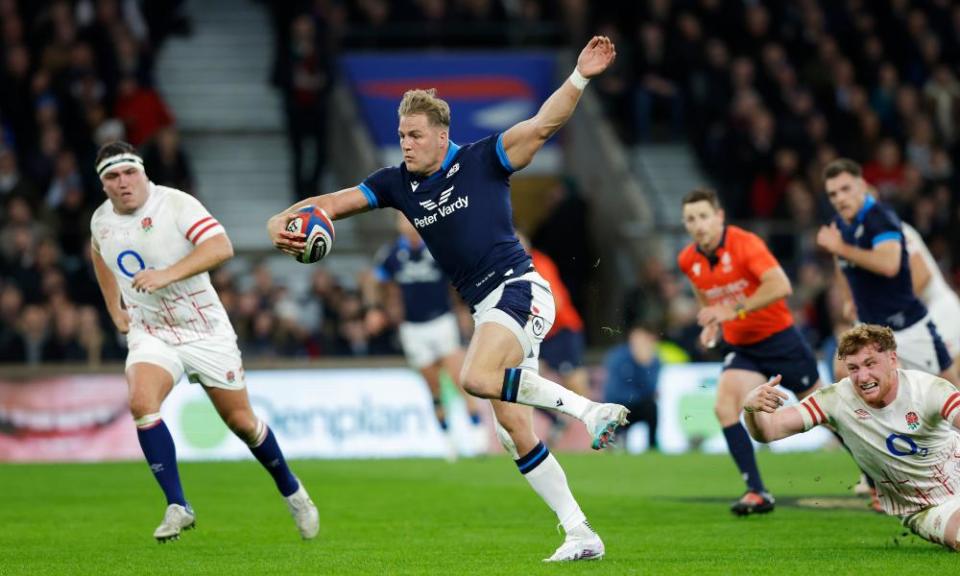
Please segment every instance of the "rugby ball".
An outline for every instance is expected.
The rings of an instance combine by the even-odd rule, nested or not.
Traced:
[[[304,234],[306,246],[301,254],[295,257],[300,263],[314,263],[323,259],[332,249],[335,237],[335,231],[332,221],[324,210],[312,206],[308,206],[298,210],[297,216],[288,222],[287,228],[288,232]]]

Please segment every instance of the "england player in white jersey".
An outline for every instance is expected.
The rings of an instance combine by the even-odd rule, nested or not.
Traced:
[[[899,369],[894,332],[890,328],[864,323],[841,335],[837,353],[850,375],[834,385],[817,391],[798,405],[780,409],[786,396],[776,388],[778,377],[751,392],[744,403],[745,421],[752,436],[760,442],[769,442],[807,431],[818,425],[828,425],[840,435],[861,468],[875,480],[883,511],[896,516],[919,537],[955,550],[960,549],[960,400],[960,392],[948,381],[925,372]]]
[[[960,355],[960,298],[947,282],[936,262],[918,231],[907,223],[903,221],[902,226],[905,238],[912,280],[915,294],[925,303],[951,356],[956,361]]]
[[[126,376],[129,388],[130,408],[144,455],[168,502],[167,510],[153,536],[160,542],[178,538],[182,531],[194,527],[196,515],[186,499],[179,478],[173,440],[160,415],[161,404],[184,373],[191,382],[201,384],[225,423],[245,443],[274,479],[304,539],[314,538],[318,531],[318,513],[303,485],[291,472],[271,430],[252,411],[245,386],[244,372],[233,328],[207,273],[234,255],[232,245],[223,228],[196,199],[179,190],[155,185],[147,179],[141,158],[129,143],[115,141],[100,148],[95,165],[108,199],[95,211],[91,220],[92,256],[98,282],[109,312],[118,330],[127,335]]]

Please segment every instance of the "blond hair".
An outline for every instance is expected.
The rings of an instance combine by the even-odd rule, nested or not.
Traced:
[[[869,324],[863,324],[846,331],[842,334],[838,343],[837,356],[840,360],[858,353],[863,349],[869,346],[875,346],[879,352],[895,351],[897,346],[893,331],[888,327]]]
[[[417,114],[424,114],[431,125],[449,128],[450,124],[450,109],[448,103],[436,96],[436,89],[419,89],[409,90],[405,92],[398,109],[398,117],[409,116]]]

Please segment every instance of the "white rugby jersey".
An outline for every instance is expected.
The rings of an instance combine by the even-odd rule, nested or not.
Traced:
[[[899,516],[911,514],[960,494],[960,435],[950,423],[960,412],[960,391],[947,381],[928,373],[912,370],[898,370],[899,388],[893,403],[881,409],[870,407],[859,398],[849,378],[819,390],[804,400],[797,408],[803,419],[804,431],[827,422],[835,428],[862,469],[875,480],[879,496],[885,512]]]
[[[948,314],[951,319],[956,319],[960,312],[960,299],[946,281],[938,264],[933,257],[917,230],[908,224],[903,222],[903,230],[906,241],[907,250],[910,255],[916,253],[921,256],[930,272],[931,277],[920,297],[928,307],[932,317],[936,320],[944,318],[943,314]]]
[[[176,189],[149,183],[149,199],[134,214],[124,215],[116,213],[110,200],[106,200],[94,213],[91,220],[92,243],[115,276],[131,319],[131,329],[141,329],[173,345],[195,341],[214,334],[235,336],[235,332],[206,272],[181,280],[151,294],[135,291],[132,287],[132,279],[139,270],[147,268],[164,269],[182,259],[203,241],[226,232],[197,199]]]

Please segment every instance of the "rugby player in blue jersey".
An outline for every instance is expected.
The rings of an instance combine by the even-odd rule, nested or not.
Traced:
[[[853,309],[859,322],[890,327],[895,335],[900,364],[907,369],[915,369],[939,375],[957,385],[953,363],[934,319],[914,292],[906,244],[900,221],[895,212],[870,195],[859,164],[852,160],[841,158],[826,165],[823,175],[827,197],[837,213],[830,225],[821,227],[816,238],[818,246],[833,254],[839,271],[838,278],[848,298],[844,308]]]
[[[377,282],[384,288],[394,286],[399,288],[403,311],[403,320],[399,328],[400,341],[408,363],[420,372],[430,388],[437,420],[447,443],[447,460],[455,460],[458,454],[457,446],[451,433],[441,394],[441,370],[445,371],[459,389],[459,378],[465,356],[457,316],[453,309],[449,280],[440,268],[414,227],[404,216],[398,215],[398,239],[381,249],[376,258],[377,263],[374,272]],[[479,400],[467,394],[465,400],[473,431],[469,453],[486,453],[488,432],[482,423]],[[378,301],[385,300],[379,295],[386,290],[374,289],[373,298]]]
[[[468,394],[492,400],[499,439],[529,483],[557,516],[567,535],[564,542],[547,561],[598,559],[604,555],[604,544],[589,524],[569,488],[561,466],[532,430],[532,407],[551,409],[579,418],[587,427],[596,450],[609,444],[617,427],[626,422],[627,409],[620,405],[596,403],[538,375],[539,344],[552,325],[555,311],[549,284],[538,275],[514,232],[508,179],[512,173],[527,166],[549,138],[569,120],[589,80],[608,68],[617,54],[610,38],[595,36],[581,51],[574,72],[543,104],[536,115],[498,134],[461,146],[449,140],[450,114],[449,105],[430,90],[409,90],[400,102],[398,135],[404,163],[375,172],[357,186],[302,201],[270,219],[266,227],[275,248],[295,256],[304,250],[303,236],[286,232],[286,227],[298,208],[310,205],[322,208],[335,220],[377,208],[394,207],[415,225],[430,251],[473,312],[476,327],[461,371],[461,382]]]

